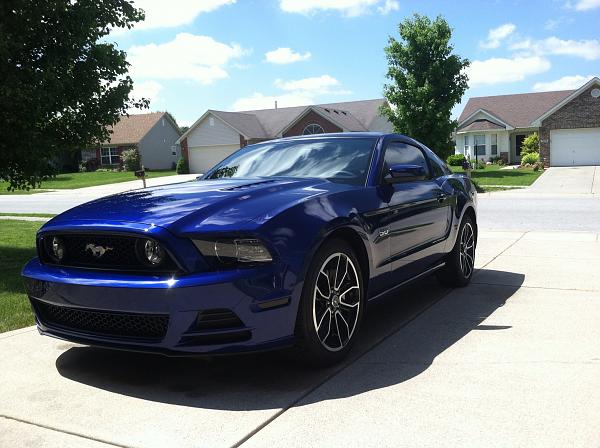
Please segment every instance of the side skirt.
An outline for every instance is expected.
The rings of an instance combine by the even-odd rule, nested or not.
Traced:
[[[421,278],[429,275],[444,267],[446,263],[442,262],[438,264],[417,275],[402,282],[385,291],[382,292],[368,299],[368,302],[381,298],[381,297],[391,293],[400,288],[417,280]]]

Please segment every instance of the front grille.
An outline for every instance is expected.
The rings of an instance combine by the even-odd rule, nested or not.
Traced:
[[[43,323],[49,326],[86,333],[94,335],[159,341],[163,339],[167,331],[170,316],[162,314],[145,314],[123,313],[92,310],[86,310],[54,305],[45,302],[31,299],[34,307]]]
[[[178,269],[172,259],[165,252],[165,260],[158,266],[152,266],[144,261],[142,251],[143,245],[147,239],[133,236],[121,235],[81,234],[53,234],[41,236],[39,246],[40,258],[46,263],[65,266],[117,270],[126,270],[156,273],[157,272],[174,272]],[[51,241],[54,236],[58,237],[64,242],[65,250],[64,258],[59,262],[53,259],[51,248]],[[94,249],[103,251],[94,256]]]

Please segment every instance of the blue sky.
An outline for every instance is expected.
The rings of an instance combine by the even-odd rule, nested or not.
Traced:
[[[397,36],[397,23],[416,12],[433,17],[442,14],[454,29],[453,43],[458,54],[471,60],[470,89],[464,97],[536,91],[569,89],[582,85],[589,76],[600,76],[600,0],[495,1],[391,0],[138,0],[134,3],[146,11],[147,20],[128,31],[116,30],[108,37],[127,52],[135,85],[135,95],[151,98],[151,110],[169,110],[181,125],[189,125],[207,109],[236,110],[271,107],[276,99],[280,107],[381,97],[386,71],[386,61],[383,49],[390,35]]]

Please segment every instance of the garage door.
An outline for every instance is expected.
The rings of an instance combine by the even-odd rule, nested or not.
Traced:
[[[550,146],[550,165],[555,166],[592,165],[600,165],[600,128],[589,128],[585,129],[573,129],[555,130],[551,131],[550,136],[551,141]]]
[[[200,174],[204,173],[215,165],[240,148],[240,144],[236,145],[228,145],[206,146],[195,147],[189,148],[189,161],[190,173]]]

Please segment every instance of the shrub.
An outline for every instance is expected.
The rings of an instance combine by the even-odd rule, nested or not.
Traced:
[[[539,154],[539,137],[537,133],[533,133],[524,139],[521,147],[521,156],[529,154],[535,153]]]
[[[448,165],[453,166],[462,166],[463,163],[466,159],[464,155],[462,154],[454,154],[449,156],[448,155],[447,161],[446,159]]]
[[[539,162],[539,153],[531,152],[533,153],[528,153],[524,155],[522,155],[521,160],[521,165],[528,165],[526,164],[532,165],[538,162]]]
[[[540,160],[533,165],[533,170],[537,172],[538,171],[542,170],[543,172],[544,166],[543,164]]]
[[[497,162],[497,163],[499,166],[503,166],[505,165],[505,161],[501,158],[500,157],[498,161]]]
[[[474,162],[476,163],[472,163],[472,167],[473,165],[475,169],[477,169],[482,170],[486,168],[486,163],[480,160],[478,160]]]
[[[135,171],[140,169],[140,156],[139,152],[136,148],[132,148],[127,150],[122,151],[121,155],[121,159],[123,164],[124,169],[127,171]]]
[[[180,158],[177,163],[176,169],[176,173],[179,174],[189,174],[189,169],[187,161],[183,158]]]
[[[83,161],[80,163],[79,170],[82,172],[91,172],[96,171],[98,167],[98,163],[96,159],[88,159],[90,160]]]
[[[502,159],[498,156],[493,156],[491,157],[490,158],[490,162],[494,164],[496,164]]]

